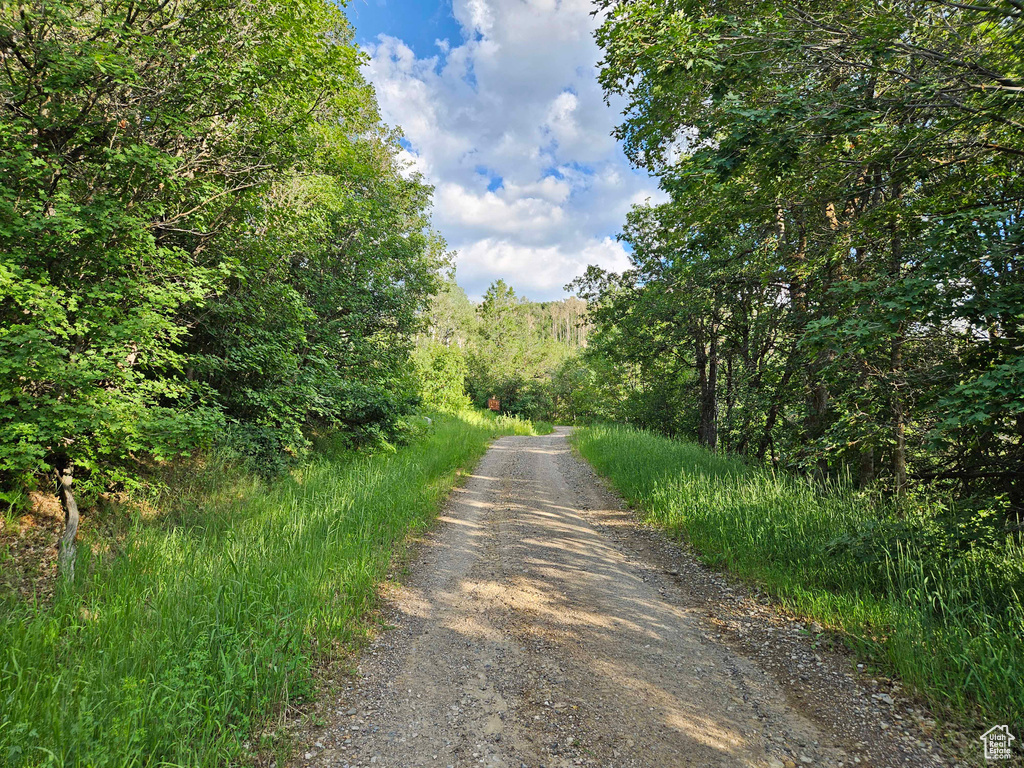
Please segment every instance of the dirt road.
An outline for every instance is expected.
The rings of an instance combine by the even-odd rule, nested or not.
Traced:
[[[823,650],[814,641],[815,635],[774,614],[764,601],[741,595],[683,551],[637,524],[568,447],[565,428],[548,437],[511,437],[498,440],[463,487],[455,492],[435,529],[418,550],[405,583],[390,594],[388,619],[396,628],[383,632],[364,656],[356,684],[321,709],[324,724],[299,751],[295,766],[477,766],[519,768],[586,766],[760,766],[945,765],[934,745],[912,721],[928,722],[923,713],[878,680],[860,681],[850,658]]]

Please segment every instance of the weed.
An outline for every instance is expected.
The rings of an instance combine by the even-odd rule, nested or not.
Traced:
[[[705,561],[759,582],[792,610],[848,633],[852,645],[921,691],[939,709],[958,719],[1020,724],[1024,713],[1024,550],[1011,534],[997,532],[988,512],[965,514],[938,504],[902,514],[840,486],[822,489],[811,483],[754,468],[687,443],[624,427],[596,426],[577,429],[572,439],[579,450],[629,501],[645,511],[650,520],[691,543]]]
[[[554,425],[545,421],[534,421],[533,424],[534,430],[534,434],[539,435],[547,435],[553,433],[554,429]]]
[[[352,451],[328,440],[313,461],[272,483],[243,475],[212,459],[204,472],[182,472],[147,502],[172,512],[159,518],[139,514],[131,521],[118,556],[80,565],[76,584],[59,592],[51,606],[10,601],[0,614],[0,762],[12,767],[45,765],[126,768],[148,766],[220,766],[244,754],[244,743],[271,713],[312,693],[312,671],[317,655],[358,643],[367,631],[366,614],[387,571],[393,548],[410,534],[429,525],[460,471],[473,465],[496,433],[531,434],[530,422],[469,412],[433,415],[432,425],[396,451]]]

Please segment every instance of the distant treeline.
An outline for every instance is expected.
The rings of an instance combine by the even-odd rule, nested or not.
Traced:
[[[618,133],[631,160],[658,176],[669,202],[635,208],[621,237],[632,246],[632,269],[619,276],[593,269],[574,285],[593,310],[587,356],[610,384],[591,399],[591,413],[697,438],[705,445],[796,468],[812,476],[852,476],[861,486],[885,489],[900,498],[927,484],[955,496],[985,498],[1010,518],[1024,510],[1024,10],[1015,0],[982,4],[843,1],[837,4],[634,0],[601,3],[607,15],[597,37],[604,50],[600,78],[608,96],[623,97],[628,105]]]
[[[411,340],[445,257],[443,244],[427,230],[430,189],[400,166],[398,136],[381,122],[373,91],[358,70],[364,60],[339,9],[326,0],[263,3],[246,0],[53,0],[45,3],[7,2],[0,11],[0,431],[0,493],[16,506],[33,483],[73,471],[80,487],[93,491],[134,482],[139,466],[218,441],[232,445],[263,471],[304,450],[313,431],[341,429],[348,435],[387,434],[418,396],[410,364]]]
[[[427,314],[428,324],[418,341],[415,355],[426,402],[441,406],[454,406],[468,401],[485,408],[490,397],[498,397],[503,412],[538,419],[557,418],[568,395],[557,386],[559,374],[587,344],[586,303],[576,298],[547,302],[531,302],[517,295],[502,279],[491,284],[479,305],[473,305],[462,289],[453,282],[448,282],[434,299]]]

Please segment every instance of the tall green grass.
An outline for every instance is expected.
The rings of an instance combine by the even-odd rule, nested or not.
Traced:
[[[593,426],[575,430],[573,441],[583,456],[654,523],[689,541],[706,561],[757,581],[796,611],[846,632],[852,643],[912,685],[949,716],[990,723],[1016,723],[1018,732],[1024,715],[1024,552],[1018,542],[983,522],[960,522],[945,508],[924,508],[898,514],[840,487],[824,490],[801,480],[750,467],[690,444],[619,426]]]
[[[367,454],[328,448],[294,475],[270,484],[213,468],[176,482],[157,506],[165,505],[175,513],[134,520],[116,556],[81,557],[78,583],[61,591],[52,605],[0,604],[0,764],[11,766],[218,766],[245,753],[244,743],[269,712],[311,691],[313,663],[355,642],[366,629],[365,617],[397,543],[429,524],[460,470],[472,466],[496,433],[532,434],[530,422],[475,413],[434,416],[432,425],[406,446]]]

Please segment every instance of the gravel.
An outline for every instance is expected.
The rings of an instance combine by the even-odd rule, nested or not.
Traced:
[[[317,703],[319,726],[300,732],[291,765],[339,768],[425,766],[519,768],[718,766],[952,766],[933,737],[935,720],[894,683],[857,666],[821,626],[798,623],[757,594],[704,567],[687,550],[640,523],[568,447],[565,427],[550,436],[498,439],[465,484],[454,492],[437,526],[419,545],[405,583],[388,589],[384,621],[394,628],[380,633],[361,658],[357,673],[339,690]]]

